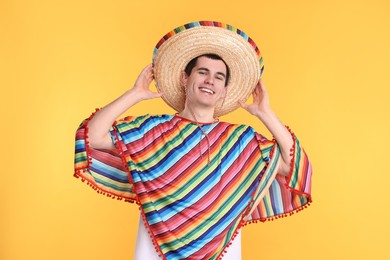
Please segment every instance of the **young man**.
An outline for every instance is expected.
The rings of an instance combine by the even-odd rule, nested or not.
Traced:
[[[76,136],[76,176],[87,180],[95,188],[108,195],[133,201],[140,205],[141,216],[134,259],[241,259],[240,228],[248,223],[280,216],[299,210],[311,201],[310,191],[311,183],[311,166],[297,139],[278,119],[270,107],[267,93],[260,77],[262,70],[257,47],[246,35],[230,26],[211,22],[188,23],[163,37],[155,49],[154,66],[149,65],[141,72],[133,87],[117,99],[98,111],[81,125]],[[179,113],[172,115],[165,115],[130,117],[117,121],[117,117],[141,101],[161,97]],[[233,110],[240,106],[245,109],[264,124],[274,136],[275,141],[269,141],[248,126],[220,122],[217,117]],[[151,91],[149,87],[154,78],[159,93]],[[244,103],[251,92],[253,96],[253,103],[249,105]],[[226,45],[226,38],[232,43]]]

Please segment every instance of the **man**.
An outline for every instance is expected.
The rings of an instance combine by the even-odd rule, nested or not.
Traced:
[[[262,70],[256,45],[242,32],[224,24],[212,22],[201,22],[188,24],[163,37],[155,49],[154,66],[149,65],[141,72],[133,87],[117,99],[98,111],[81,125],[76,136],[76,176],[87,180],[89,184],[108,195],[133,201],[140,205],[141,216],[134,259],[241,259],[240,228],[248,223],[284,215],[300,209],[310,202],[311,167],[307,157],[296,138],[278,119],[270,107],[267,92],[260,78]],[[245,109],[263,123],[274,136],[275,141],[269,141],[249,127],[221,122],[215,117],[232,111],[239,106]],[[130,117],[117,121],[117,117],[141,101],[161,97],[179,113],[172,115],[165,115]],[[158,89],[158,93],[151,91],[149,87],[154,78]],[[249,105],[244,103],[251,91],[253,95],[253,103]],[[231,43],[225,46],[227,37]],[[149,249],[154,246],[155,252]]]

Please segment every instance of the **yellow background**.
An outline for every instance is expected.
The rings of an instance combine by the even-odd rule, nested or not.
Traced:
[[[282,121],[293,129],[308,152],[314,168],[313,187],[313,204],[307,209],[289,218],[245,227],[243,232],[243,259],[390,259],[389,238],[389,199],[390,195],[389,158],[389,137],[390,5],[388,1],[368,0],[291,1],[287,0],[225,1],[171,1],[151,0],[147,1],[39,0],[32,1],[2,0],[0,4],[0,35],[1,135],[2,139],[0,203],[0,259],[132,259],[139,211],[135,205],[112,200],[98,194],[85,184],[72,177],[74,134],[79,123],[98,107],[103,106],[131,87],[140,70],[150,62],[154,46],[165,33],[179,25],[195,20],[216,20],[231,24],[244,30],[257,42],[264,57],[265,67],[264,80],[270,95],[271,105]],[[154,100],[137,105],[130,113],[136,115],[147,113],[173,113],[162,101]],[[241,109],[221,119],[251,124],[270,138],[259,122],[255,122],[246,112]]]

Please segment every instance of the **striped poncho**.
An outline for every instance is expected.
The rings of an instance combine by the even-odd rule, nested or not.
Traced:
[[[306,155],[293,133],[294,145],[291,149],[291,169],[288,177],[276,174],[281,158],[279,148],[275,142],[268,140],[248,126],[219,122],[202,125],[203,131],[207,133],[207,139],[196,123],[175,115],[147,115],[138,117],[127,117],[114,123],[110,132],[116,147],[116,150],[93,150],[88,144],[88,119],[83,122],[76,132],[75,176],[80,177],[99,192],[115,198],[137,203],[140,207],[141,214],[157,251],[165,259],[221,259],[225,249],[238,233],[239,228],[248,223],[265,220],[290,214],[303,208],[311,201],[310,193],[311,185],[311,167]]]

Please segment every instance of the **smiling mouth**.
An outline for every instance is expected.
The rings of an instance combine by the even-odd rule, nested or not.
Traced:
[[[205,92],[209,94],[215,94],[215,92],[210,89],[202,87],[198,88],[203,92]]]

